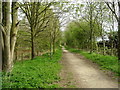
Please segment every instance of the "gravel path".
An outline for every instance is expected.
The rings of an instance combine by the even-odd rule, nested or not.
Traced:
[[[63,50],[63,58],[62,63],[64,64],[65,70],[65,71],[73,74],[73,78],[75,79],[77,83],[77,87],[80,88],[118,88],[118,84],[116,80],[113,79],[107,75],[102,71],[101,72],[100,68],[90,61],[83,58],[83,56],[74,54],[64,49]]]

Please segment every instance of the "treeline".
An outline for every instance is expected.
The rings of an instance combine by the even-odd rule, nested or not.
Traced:
[[[76,8],[73,4],[72,8],[73,6],[75,11],[76,10],[75,14],[73,16],[75,20],[72,21],[67,27],[64,33],[64,38],[65,36],[64,42],[65,42],[64,44],[70,47],[74,48],[83,49],[89,51],[90,53],[94,52],[99,53],[105,55],[111,55],[118,56],[119,59],[120,57],[120,45],[119,40],[120,40],[119,36],[120,32],[120,26],[119,22],[120,19],[116,8],[119,8],[120,11],[120,2],[114,3],[116,2],[110,2],[112,3],[106,2],[107,3],[103,2],[98,3],[94,2],[90,2],[85,4],[79,4]]]
[[[28,58],[34,59],[34,58],[42,53],[46,52],[50,53],[50,57],[54,54],[56,50],[56,46],[59,46],[61,34],[60,29],[59,22],[59,18],[56,13],[55,13],[51,7],[52,6],[56,5],[56,3],[52,2],[18,2],[14,2],[10,3],[10,0],[7,1],[9,2],[4,2],[0,1],[0,28],[2,31],[1,38],[2,36],[2,70],[6,72],[7,72],[11,71],[15,60],[24,60],[25,58],[30,59]],[[21,18],[21,14],[25,16]],[[12,18],[10,18],[11,16]],[[12,21],[10,20],[12,19]]]
[[[18,39],[16,44],[15,55],[16,60],[20,59],[23,60],[24,58],[24,57],[28,59],[27,57],[31,58],[32,60],[37,54],[37,56],[45,52],[50,52],[50,55],[54,54],[56,46],[59,46],[59,42],[61,35],[60,29],[59,26],[59,20],[57,16],[50,7],[54,3],[49,3],[48,5],[40,4],[40,2],[38,3],[35,2],[31,4],[31,7],[30,6],[24,5],[28,8],[27,9],[22,7],[21,7],[24,12],[26,15],[22,21],[21,22],[19,28],[20,29],[18,33]],[[32,9],[29,10],[28,7],[33,8],[34,8],[34,10]],[[31,13],[35,14],[32,16],[29,14]]]

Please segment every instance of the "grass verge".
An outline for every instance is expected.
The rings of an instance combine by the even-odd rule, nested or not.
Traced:
[[[101,68],[107,70],[109,70],[115,73],[115,76],[120,76],[120,72],[119,68],[118,61],[117,57],[111,56],[106,55],[106,56],[94,53],[91,54],[85,51],[75,49],[71,48],[67,48],[69,47],[65,48],[71,52],[75,53],[79,53],[84,56],[86,56],[84,57],[90,60],[91,60],[99,65],[100,65]]]
[[[61,58],[62,54],[62,50],[57,50],[55,54],[53,55],[52,60],[50,58],[48,54],[45,54],[36,58],[33,60],[27,60],[22,62],[20,61],[21,62],[16,62],[15,64],[12,72],[7,74],[8,75],[3,74],[3,83],[2,87],[5,88],[59,88],[59,85],[55,84],[54,83],[59,81],[60,79],[59,75],[58,75],[61,69],[61,64],[60,66],[59,61]]]

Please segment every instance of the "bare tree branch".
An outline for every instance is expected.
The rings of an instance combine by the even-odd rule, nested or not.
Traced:
[[[115,8],[114,10],[110,7],[109,2],[105,2],[108,7],[112,12],[115,16],[116,20],[119,21],[119,19],[115,11]]]

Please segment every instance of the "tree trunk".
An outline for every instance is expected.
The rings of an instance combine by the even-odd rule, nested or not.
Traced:
[[[2,31],[1,27],[2,21],[2,1],[0,1],[0,40],[3,40],[2,39]],[[0,41],[0,73],[2,70],[2,42]]]
[[[2,50],[3,50],[2,56],[4,56],[2,58],[3,62],[2,67],[3,71],[9,72],[10,70],[11,72],[12,65],[11,61],[10,57],[11,59],[10,50],[10,2],[9,1],[7,2],[3,2],[3,10],[2,8],[3,12],[3,22],[2,20],[4,27],[4,29],[5,33],[3,33],[3,37],[1,38],[3,38],[4,46]]]
[[[13,63],[14,52],[16,41],[16,36],[18,31],[17,27],[18,23],[17,22],[18,18],[17,20],[18,16],[18,11],[17,2],[12,2],[12,16],[11,14],[12,18],[12,24],[11,31],[10,36],[11,34],[10,39],[10,44],[11,58],[11,62]]]
[[[112,21],[113,21],[112,30],[111,30],[111,34],[110,33],[111,37],[114,37],[114,17],[112,12]],[[111,55],[113,56],[115,54],[113,53],[113,49],[114,49],[113,43],[114,43],[113,40],[111,39]],[[113,34],[111,35],[111,34]],[[112,35],[113,35],[113,36]]]
[[[15,61],[18,60],[18,53],[16,48],[15,53]]]
[[[118,39],[119,37],[118,41],[119,39],[118,50],[118,58],[120,61],[120,21],[118,24],[118,30],[119,28],[118,33]]]
[[[54,30],[53,41],[53,54],[55,54],[55,37],[56,39],[55,34],[56,34]]]
[[[18,43],[16,41],[15,47],[15,51],[14,49],[15,55],[15,59],[13,60],[17,61],[19,59],[18,56]]]
[[[17,20],[17,11],[18,7],[17,9],[16,4],[17,2],[12,3],[12,26],[10,30],[10,1],[7,2],[3,2],[3,7],[2,9],[3,13],[3,17],[2,21],[4,28],[3,27],[2,37],[3,41],[2,48],[2,54],[3,58],[2,56],[3,63],[2,67],[3,71],[8,72],[10,72],[12,70],[13,64],[13,58],[15,45],[16,41],[17,29],[17,23],[18,25]]]
[[[119,16],[117,17],[119,18],[118,21],[119,19],[118,24],[118,60],[120,60],[120,2],[118,2],[119,12],[118,11]]]
[[[55,37],[53,40],[53,54],[55,54]]]
[[[52,35],[50,31],[50,60],[52,57]]]
[[[116,19],[117,19],[118,25],[118,60],[120,60],[120,1],[118,1],[118,16],[117,18],[117,14],[116,14],[114,9],[113,11],[108,3],[106,3],[109,8],[113,14],[114,14]]]
[[[34,44],[34,35],[32,27],[31,30],[31,60],[34,59],[35,55]]]
[[[92,6],[91,5],[93,4],[90,4],[90,53],[94,52],[93,51],[93,29],[92,16]]]
[[[100,12],[101,16],[100,14],[101,20],[100,28],[101,26],[100,30],[101,28],[101,34],[103,45],[103,51],[102,52],[104,56],[105,54],[105,42],[104,37],[103,24],[103,15],[102,4],[100,4]]]
[[[102,34],[102,38],[103,46],[103,55],[105,55],[105,43],[104,36]],[[103,31],[102,30],[102,32],[103,32]]]

